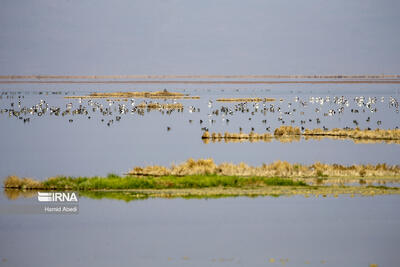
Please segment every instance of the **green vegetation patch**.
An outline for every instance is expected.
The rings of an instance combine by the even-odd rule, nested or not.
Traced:
[[[247,188],[271,186],[308,186],[304,181],[293,181],[292,179],[284,178],[248,177],[229,176],[207,175],[167,176],[154,177],[150,176],[141,177],[131,176],[120,176],[111,174],[106,177],[66,177],[60,176],[50,178],[42,182],[26,178],[22,179],[15,176],[11,176],[6,179],[4,183],[5,188],[35,189],[60,190],[96,190],[107,189],[111,190],[136,189],[173,189],[196,188],[223,187],[242,188]]]

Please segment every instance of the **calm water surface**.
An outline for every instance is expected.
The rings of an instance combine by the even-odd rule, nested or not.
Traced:
[[[200,137],[202,126],[218,132],[238,132],[241,126],[246,133],[254,127],[256,132],[264,132],[266,127],[273,129],[283,124],[277,119],[281,116],[287,125],[300,126],[300,120],[313,119],[304,125],[308,128],[323,127],[354,127],[353,120],[357,120],[361,128],[378,128],[377,121],[381,121],[380,128],[393,128],[400,125],[399,114],[389,104],[390,97],[399,99],[398,85],[304,85],[238,86],[226,85],[199,87],[191,85],[157,87],[153,86],[99,85],[11,85],[1,89],[0,109],[17,109],[18,98],[23,106],[31,107],[43,100],[51,107],[61,107],[62,111],[69,102],[76,108],[80,105],[88,107],[89,115],[59,116],[45,114],[39,117],[35,115],[22,116],[31,120],[27,123],[6,113],[0,114],[0,176],[3,180],[7,175],[14,174],[42,179],[54,175],[105,175],[110,172],[123,173],[136,165],[181,162],[190,157],[197,158],[212,157],[218,163],[225,161],[240,162],[256,165],[281,160],[303,163],[323,162],[348,164],[359,163],[378,163],[399,164],[400,145],[380,143],[372,144],[356,144],[350,140],[343,141],[329,140],[282,143],[278,141],[251,143],[203,143]],[[398,266],[400,237],[399,196],[319,198],[296,197],[231,198],[190,200],[180,199],[151,199],[128,202],[107,199],[99,200],[81,198],[79,215],[0,214],[0,239],[8,241],[0,243],[0,266],[109,266],[116,263],[120,266],[270,266],[285,264],[289,266],[368,266],[374,262],[382,266]],[[81,95],[96,91],[160,90],[165,89],[201,96],[201,100],[176,100],[184,105],[184,111],[164,115],[157,111],[145,112],[144,116],[118,113],[118,104],[130,105],[130,102],[117,102],[112,105],[113,114],[105,116],[91,110],[87,100],[65,99],[65,95]],[[234,109],[235,103],[216,103],[218,97],[273,97],[284,100],[272,103],[276,109],[280,107],[283,114],[255,112],[254,104],[248,104],[249,112],[236,112],[223,118],[211,112],[224,106]],[[343,97],[351,103],[341,115],[323,116],[331,108],[337,110],[338,106],[332,103],[312,104],[309,97]],[[376,97],[377,113],[365,112],[353,102],[356,96]],[[8,200],[3,193],[0,197],[0,206],[33,204],[37,198]],[[309,104],[305,108],[295,101],[296,97]],[[108,102],[102,98],[94,101],[107,106]],[[297,108],[291,116],[283,113]],[[190,106],[196,107],[196,112],[189,113]],[[358,109],[359,113],[352,113],[350,109]],[[209,100],[213,100],[212,107],[208,107]],[[316,124],[316,118],[320,118],[321,124]],[[107,127],[107,122],[112,119],[113,123]],[[116,122],[116,116],[121,116],[121,120]],[[136,104],[143,100],[136,98]]]
[[[173,1],[96,0],[88,1],[2,1],[0,11],[0,74],[105,74],[160,73],[271,74],[390,73],[397,74],[400,66],[399,1],[318,1],[237,1]],[[224,106],[232,109],[235,103],[217,103],[215,99],[221,97],[273,97],[284,100],[274,102],[275,110],[280,106],[282,113],[297,110],[291,115],[281,114],[286,125],[301,126],[300,120],[311,119],[303,126],[311,128],[355,127],[354,120],[363,128],[393,128],[400,125],[399,113],[388,105],[390,97],[400,100],[400,86],[395,84],[209,85],[25,84],[0,84],[0,110],[8,110],[0,115],[0,183],[10,174],[41,179],[56,175],[91,176],[112,173],[123,174],[136,165],[178,163],[190,158],[213,158],[218,164],[225,161],[255,165],[281,160],[308,164],[315,162],[350,164],[378,163],[399,164],[400,144],[355,144],[352,140],[340,141],[335,140],[256,143],[202,143],[202,126],[218,132],[238,132],[240,126],[246,131],[264,132],[268,126],[272,130],[281,125],[278,112],[252,115],[255,106],[247,105],[250,111],[222,117],[211,112]],[[326,198],[279,197],[204,199],[151,199],[129,202],[80,198],[80,215],[0,214],[0,266],[231,266],[292,266],[367,266],[371,265],[400,267],[400,196]],[[115,103],[111,106],[113,114],[104,116],[88,108],[89,114],[62,117],[48,114],[9,117],[8,109],[17,109],[19,95],[22,106],[32,107],[42,101],[65,110],[67,103],[89,107],[87,101],[64,99],[65,95],[79,95],[94,92],[164,90],[200,95],[201,100],[176,100],[184,105],[184,112],[162,115],[159,111],[121,115],[113,109],[130,101]],[[350,104],[341,115],[323,116],[331,109],[337,110],[339,105],[309,103],[310,97],[345,97]],[[363,111],[353,100],[358,96],[375,97],[377,112]],[[0,192],[0,208],[37,203],[36,198],[9,200]],[[200,112],[189,113],[189,106],[200,108]],[[294,97],[309,104],[302,108]],[[94,101],[108,107],[107,101],[98,99]],[[213,100],[212,108],[208,108],[208,100]],[[359,113],[352,113],[350,109],[358,109]],[[31,120],[24,124],[23,118]]]
[[[0,239],[8,241],[0,243],[0,259],[7,259],[0,266],[76,266],[108,266],[116,264],[120,266],[271,266],[282,265],[281,260],[288,266],[368,266],[373,263],[383,266],[398,266],[400,259],[398,248],[400,241],[400,213],[396,212],[400,204],[400,196],[358,197],[351,198],[346,196],[337,198],[272,197],[186,200],[187,199],[152,199],[128,202],[113,200],[96,200],[80,198],[80,213],[76,215],[2,214],[0,218]],[[1,194],[1,205],[21,205],[36,202],[36,198],[12,200],[8,200]],[[271,257],[276,263],[270,263]]]
[[[239,128],[248,133],[253,127],[255,132],[264,133],[269,126],[271,131],[282,125],[302,126],[308,128],[357,127],[352,120],[356,120],[360,128],[393,128],[400,125],[400,117],[395,108],[389,106],[390,96],[399,101],[400,86],[391,84],[323,85],[302,84],[296,85],[207,85],[203,87],[196,85],[131,85],[37,84],[3,85],[1,89],[0,110],[18,109],[18,99],[22,106],[30,107],[39,104],[41,99],[51,107],[60,107],[63,112],[68,103],[72,103],[74,110],[81,105],[87,108],[89,115],[75,115],[57,116],[47,113],[41,116],[34,115],[20,116],[31,120],[27,123],[5,112],[0,115],[0,159],[0,179],[12,174],[33,177],[40,179],[56,175],[88,176],[115,173],[121,174],[138,165],[152,164],[169,165],[173,162],[179,163],[189,158],[212,158],[218,163],[226,161],[238,163],[242,161],[252,165],[258,165],[279,160],[309,164],[318,161],[327,163],[356,164],[378,163],[399,164],[400,145],[379,143],[371,144],[356,144],[351,140],[338,141],[328,139],[282,143],[278,141],[250,143],[214,143],[204,144],[201,139],[202,127],[207,127],[210,131],[223,132],[239,132]],[[115,101],[111,107],[105,99],[94,99],[94,101],[112,109],[112,115],[103,116],[98,110],[94,113],[86,98],[80,104],[78,99],[64,99],[65,95],[85,95],[91,92],[128,91],[154,91],[165,89],[200,96],[200,100],[175,100],[184,106],[184,112],[173,111],[170,115],[162,114],[158,111],[145,112],[144,116],[128,113],[120,115],[117,106],[122,103],[131,109],[130,101]],[[211,113],[224,106],[234,110],[236,103],[224,103],[214,101],[221,97],[273,97],[284,101],[266,102],[266,109],[274,105],[275,112],[261,113],[262,102],[256,112],[252,102],[247,105],[249,112],[236,112],[232,115],[218,116]],[[349,106],[344,106],[344,113],[331,116],[325,116],[331,109],[336,111],[342,106],[332,103],[334,97],[343,97],[349,102]],[[358,106],[354,99],[364,95],[366,104],[369,97],[378,99],[372,106],[378,110],[372,114],[368,108]],[[330,98],[330,102],[310,103],[310,97]],[[151,100],[171,104],[173,100]],[[189,113],[190,106],[196,108],[196,112]],[[209,100],[213,101],[211,109],[208,106]],[[136,99],[136,105],[144,99]],[[303,107],[300,102],[304,102],[308,105]],[[318,117],[322,123],[315,123]],[[113,119],[110,127],[106,124]],[[360,113],[352,113],[356,108]],[[115,120],[117,116],[121,117],[120,121]],[[285,123],[278,121],[279,116]],[[290,116],[284,113],[291,111]],[[205,122],[200,125],[200,119]],[[307,122],[302,125],[301,120]]]

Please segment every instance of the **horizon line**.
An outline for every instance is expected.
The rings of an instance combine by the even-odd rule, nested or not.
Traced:
[[[352,75],[344,74],[334,74],[330,75],[0,75],[0,80],[23,80],[27,79],[42,80],[51,80],[56,79],[73,80],[82,79],[86,80],[107,79],[156,79],[162,80],[175,79],[336,79],[385,79],[400,79],[400,74],[356,74]]]
[[[0,84],[400,84],[400,79],[374,79],[352,80],[348,80],[344,79],[344,80],[280,80],[271,81],[253,80],[182,80],[0,80]]]

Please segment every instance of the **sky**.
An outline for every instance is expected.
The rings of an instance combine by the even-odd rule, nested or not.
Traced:
[[[122,0],[109,1],[101,0],[60,1],[48,0],[1,0],[0,7],[0,75],[117,75],[142,74],[324,74],[400,74],[400,15],[400,1],[340,0],[333,1],[319,0],[300,1],[296,0],[211,0],[199,1],[177,0],[146,0],[142,1]]]

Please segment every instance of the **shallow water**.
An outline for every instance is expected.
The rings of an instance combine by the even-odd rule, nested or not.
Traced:
[[[249,1],[212,1],[211,6],[203,1],[101,1],[91,1],[22,1],[2,1],[0,11],[0,74],[96,74],[130,74],[134,73],[163,74],[263,74],[315,74],[398,73],[400,62],[398,25],[400,1]],[[80,215],[12,214],[1,213],[2,208],[37,203],[35,193],[29,192],[32,198],[7,199],[4,192],[0,192],[0,266],[290,266],[400,266],[399,195],[367,197],[309,198],[299,197],[278,197],[203,199],[151,199],[126,202],[116,200],[80,198]],[[0,110],[7,109],[21,97],[21,105],[31,107],[43,100],[51,106],[65,107],[70,101],[75,109],[80,105],[77,100],[64,99],[64,95],[78,95],[92,92],[158,90],[178,91],[201,96],[200,100],[176,100],[185,106],[184,112],[165,115],[153,111],[142,116],[135,114],[103,116],[98,113],[62,117],[53,115],[10,117],[7,111],[0,115],[0,183],[8,175],[13,174],[41,179],[56,175],[105,175],[112,172],[122,174],[137,165],[152,164],[166,165],[192,158],[212,157],[218,163],[225,161],[255,165],[281,160],[303,163],[323,162],[348,164],[375,163],[399,164],[400,144],[356,144],[351,140],[317,140],[282,143],[278,141],[251,143],[202,143],[200,127],[208,127],[212,131],[249,132],[252,126],[258,133],[281,126],[277,113],[237,113],[222,120],[222,116],[211,116],[215,123],[208,123],[208,101],[221,97],[276,97],[285,101],[272,103],[286,112],[290,101],[298,111],[289,116],[281,115],[287,126],[293,118],[296,127],[303,118],[298,112],[303,110],[307,128],[322,127],[355,127],[353,120],[357,120],[361,128],[369,127],[392,128],[400,125],[399,114],[388,105],[389,97],[400,99],[400,84],[266,84],[262,85],[120,84],[8,84],[0,83]],[[342,115],[322,116],[330,109],[338,109],[338,105],[310,103],[307,108],[299,108],[295,96],[306,102],[310,97],[343,96],[351,102]],[[350,113],[356,96],[377,97],[377,112]],[[213,102],[213,110],[222,106],[234,107],[235,103],[219,103]],[[200,112],[189,113],[190,104],[200,108]],[[108,106],[106,100],[94,100]],[[80,103],[87,108],[88,99]],[[314,123],[317,117],[321,119],[321,124]]]
[[[0,214],[0,237],[6,241],[0,243],[1,266],[92,266],[109,266],[117,262],[119,266],[273,266],[277,264],[291,266],[368,266],[375,263],[381,266],[396,266],[400,260],[398,252],[400,216],[396,211],[400,203],[399,195],[392,196],[323,198],[281,197],[202,199],[150,199],[127,202],[107,199],[98,200],[81,197],[78,215],[21,214]],[[298,110],[291,115],[281,115],[287,126],[292,118],[295,126],[300,126],[300,120],[311,118],[304,126],[308,128],[323,127],[354,127],[352,120],[357,119],[361,128],[376,128],[378,119],[382,122],[381,128],[393,128],[400,125],[399,114],[387,103],[391,96],[398,100],[400,95],[397,85],[282,85],[254,86],[212,85],[200,88],[194,85],[142,86],[112,85],[23,85],[4,85],[1,90],[0,109],[11,109],[10,102],[17,104],[20,95],[21,105],[30,107],[44,100],[51,106],[64,107],[71,102],[76,109],[79,105],[88,106],[88,100],[64,99],[65,95],[83,95],[96,91],[133,91],[166,89],[201,96],[200,100],[176,100],[184,105],[184,111],[165,115],[157,111],[145,112],[143,116],[136,114],[119,114],[116,109],[111,116],[104,116],[88,108],[89,115],[59,116],[45,114],[41,116],[26,115],[31,119],[27,123],[6,113],[0,114],[0,176],[3,180],[7,175],[14,174],[42,179],[54,175],[105,175],[111,172],[124,173],[136,165],[153,164],[168,165],[172,162],[180,162],[190,158],[212,158],[219,163],[224,161],[239,162],[255,165],[281,160],[303,163],[321,162],[346,164],[377,163],[399,164],[400,144],[357,144],[350,140],[303,140],[287,143],[277,141],[249,143],[205,143],[201,140],[202,126],[217,132],[238,132],[241,126],[246,133],[253,127],[256,132],[264,132],[266,127],[273,129],[281,125],[277,112],[255,113],[252,104],[248,104],[249,112],[227,115],[229,123],[220,116],[211,115],[214,124],[208,121],[208,114],[224,105],[232,109],[236,103],[219,103],[214,100],[220,97],[275,97],[278,101],[266,104],[281,108],[282,112],[289,111],[288,103]],[[310,97],[346,97],[350,104],[341,115],[323,116],[330,109],[338,109],[333,103],[309,104]],[[355,96],[377,97],[377,113],[364,112],[354,102]],[[0,197],[0,208],[36,203],[36,196],[9,201],[3,192]],[[294,98],[309,102],[307,107],[300,107]],[[189,113],[189,106],[200,108],[200,112]],[[105,106],[109,103],[103,99],[94,99]],[[350,113],[351,108],[361,110],[358,114]],[[212,108],[208,108],[208,100],[213,100]],[[318,116],[321,124],[314,123]],[[121,116],[121,120],[116,122],[116,116]],[[113,123],[107,126],[107,122],[112,119]],[[118,103],[129,105],[130,101]],[[136,104],[143,100],[136,98]],[[315,108],[321,109],[317,115]]]
[[[286,266],[368,266],[373,263],[383,266],[396,266],[400,261],[400,257],[398,253],[400,214],[395,212],[400,204],[400,197],[392,196],[323,198],[285,197],[232,198],[214,199],[152,199],[127,202],[106,199],[100,200],[81,198],[79,205],[80,211],[79,215],[8,214],[0,216],[0,237],[8,242],[0,242],[0,256],[3,266],[108,266],[116,263],[121,266],[274,266],[284,261]],[[0,198],[0,205],[22,205],[37,202],[36,198],[9,200],[2,194]]]
[[[240,85],[170,85],[136,85],[102,84],[96,85],[74,84],[3,84],[0,90],[0,109],[17,109],[19,99],[22,106],[31,107],[43,100],[51,107],[61,107],[61,111],[65,110],[68,103],[73,103],[73,110],[81,105],[87,107],[89,115],[75,115],[57,116],[47,113],[41,116],[33,115],[20,116],[31,120],[25,124],[19,117],[9,116],[7,111],[0,115],[0,159],[0,175],[1,179],[11,174],[33,177],[40,179],[56,175],[105,175],[109,173],[121,174],[138,165],[153,164],[168,165],[174,162],[178,163],[190,158],[212,158],[218,163],[226,161],[237,163],[243,161],[251,165],[258,165],[279,160],[309,164],[318,161],[327,163],[356,164],[378,163],[399,164],[400,145],[380,143],[368,144],[356,144],[351,140],[302,140],[289,143],[282,143],[278,141],[249,143],[214,143],[204,144],[200,138],[202,134],[201,127],[207,127],[212,132],[239,132],[240,126],[247,134],[253,127],[255,132],[263,134],[269,126],[271,132],[281,125],[303,126],[307,128],[324,127],[356,127],[352,120],[357,120],[360,128],[393,128],[400,125],[400,115],[389,104],[390,96],[399,101],[400,92],[396,84],[336,84]],[[113,114],[102,116],[98,110],[94,113],[86,98],[80,104],[78,99],[64,99],[66,95],[85,95],[91,92],[128,91],[155,91],[165,89],[202,97],[198,100],[175,100],[184,105],[184,112],[173,111],[170,115],[162,114],[158,111],[145,112],[143,116],[129,112],[122,115],[117,111],[118,104],[124,104],[131,109],[130,102],[116,101],[111,107]],[[252,103],[247,104],[249,112],[235,112],[224,117],[213,115],[211,112],[224,106],[233,109],[237,103],[215,102],[219,97],[274,97],[278,101],[265,103],[268,110],[273,103],[276,112],[260,113],[262,102],[256,113],[251,114],[255,109]],[[340,115],[324,116],[330,109],[336,110],[341,106],[332,103],[334,96],[347,98],[349,104]],[[354,98],[358,96],[364,96],[367,103],[369,97],[376,97],[376,103],[372,106],[378,110],[374,114],[367,108],[357,106]],[[328,95],[331,101],[323,104],[310,103],[310,97],[321,97],[325,99]],[[109,107],[106,99],[93,99],[97,102]],[[173,100],[153,100],[148,100],[171,104]],[[189,113],[189,106],[194,106],[197,112]],[[211,109],[207,106],[209,99],[213,101]],[[308,106],[302,107],[300,101],[306,102]],[[360,113],[352,113],[350,109],[357,109]],[[136,98],[136,105],[144,100]],[[277,107],[281,108],[282,115],[278,114]],[[321,124],[316,124],[316,118],[320,118]],[[288,111],[292,111],[293,115],[284,115]],[[121,116],[121,120],[116,122],[116,116]],[[301,120],[307,121],[304,125],[299,124]],[[285,124],[277,120],[281,116]],[[295,97],[299,97],[299,102],[295,102]],[[109,120],[114,121],[107,127]],[[205,121],[201,126],[199,120]],[[208,118],[216,122],[211,123]]]

